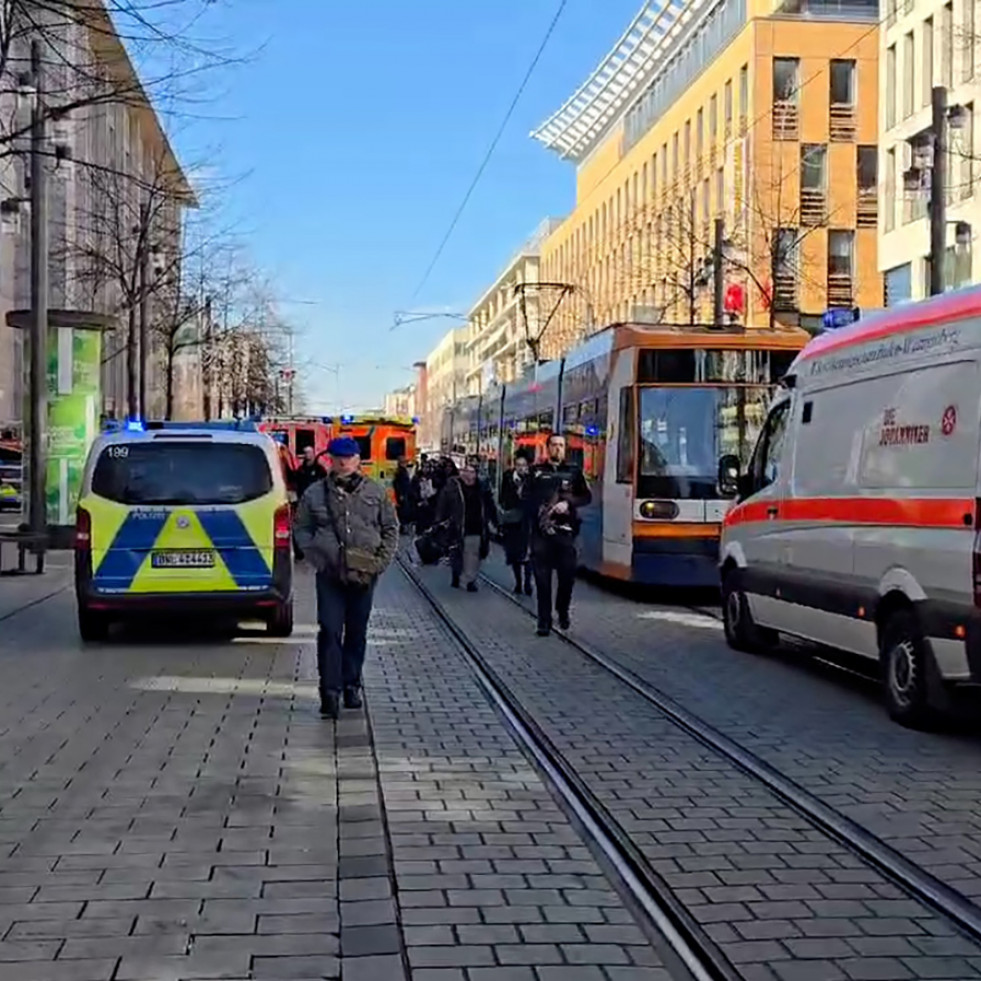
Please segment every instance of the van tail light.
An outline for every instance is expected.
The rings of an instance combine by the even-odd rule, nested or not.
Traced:
[[[287,504],[278,508],[275,513],[274,520],[274,547],[277,549],[289,549],[291,546],[291,511],[289,505]]]
[[[89,511],[79,506],[76,510],[75,545],[75,550],[87,552],[91,549],[91,517]]]
[[[972,558],[973,592],[975,607],[981,608],[981,499],[977,499],[974,522],[975,535],[974,540]]]

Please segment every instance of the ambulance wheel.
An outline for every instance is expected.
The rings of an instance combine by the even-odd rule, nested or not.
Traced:
[[[292,635],[294,623],[292,599],[277,606],[267,622],[267,629],[270,636],[286,638]]]
[[[80,607],[78,613],[78,626],[80,636],[83,642],[102,642],[108,639],[110,627],[110,622],[105,615]]]
[[[887,710],[893,720],[909,728],[926,728],[932,720],[927,672],[927,655],[923,638],[914,614],[908,610],[898,610],[890,615],[882,632],[881,643],[881,656],[884,692]]]
[[[726,640],[733,649],[751,653],[775,647],[779,639],[777,632],[767,628],[759,627],[754,623],[746,594],[738,587],[734,570],[730,570],[724,577],[722,587],[723,624]]]

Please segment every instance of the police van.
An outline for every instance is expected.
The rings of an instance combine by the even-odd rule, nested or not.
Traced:
[[[747,650],[775,644],[781,633],[850,652],[880,664],[885,698],[891,717],[903,724],[918,727],[947,705],[951,686],[981,683],[981,433],[981,288],[972,288],[892,309],[814,338],[797,357],[773,403],[746,472],[740,474],[738,460],[729,456],[720,461],[719,483],[737,497],[725,519],[720,552],[725,633],[731,647]]]
[[[190,613],[264,620],[273,636],[289,636],[293,627],[293,566],[289,499],[275,443],[250,424],[134,424],[100,435],[91,448],[84,471],[76,521],[75,578],[79,630],[84,641],[105,640],[113,621],[149,613]]]

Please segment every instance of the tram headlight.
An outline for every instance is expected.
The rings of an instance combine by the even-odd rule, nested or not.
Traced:
[[[641,503],[639,507],[639,511],[642,518],[649,520],[671,520],[677,517],[679,510],[677,503],[673,501],[664,501],[646,500]]]

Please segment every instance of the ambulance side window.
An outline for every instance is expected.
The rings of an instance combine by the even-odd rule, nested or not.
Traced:
[[[773,408],[768,418],[764,430],[758,443],[751,464],[751,471],[753,478],[753,493],[758,492],[776,481],[779,476],[780,461],[787,432],[791,404],[789,399]]]

